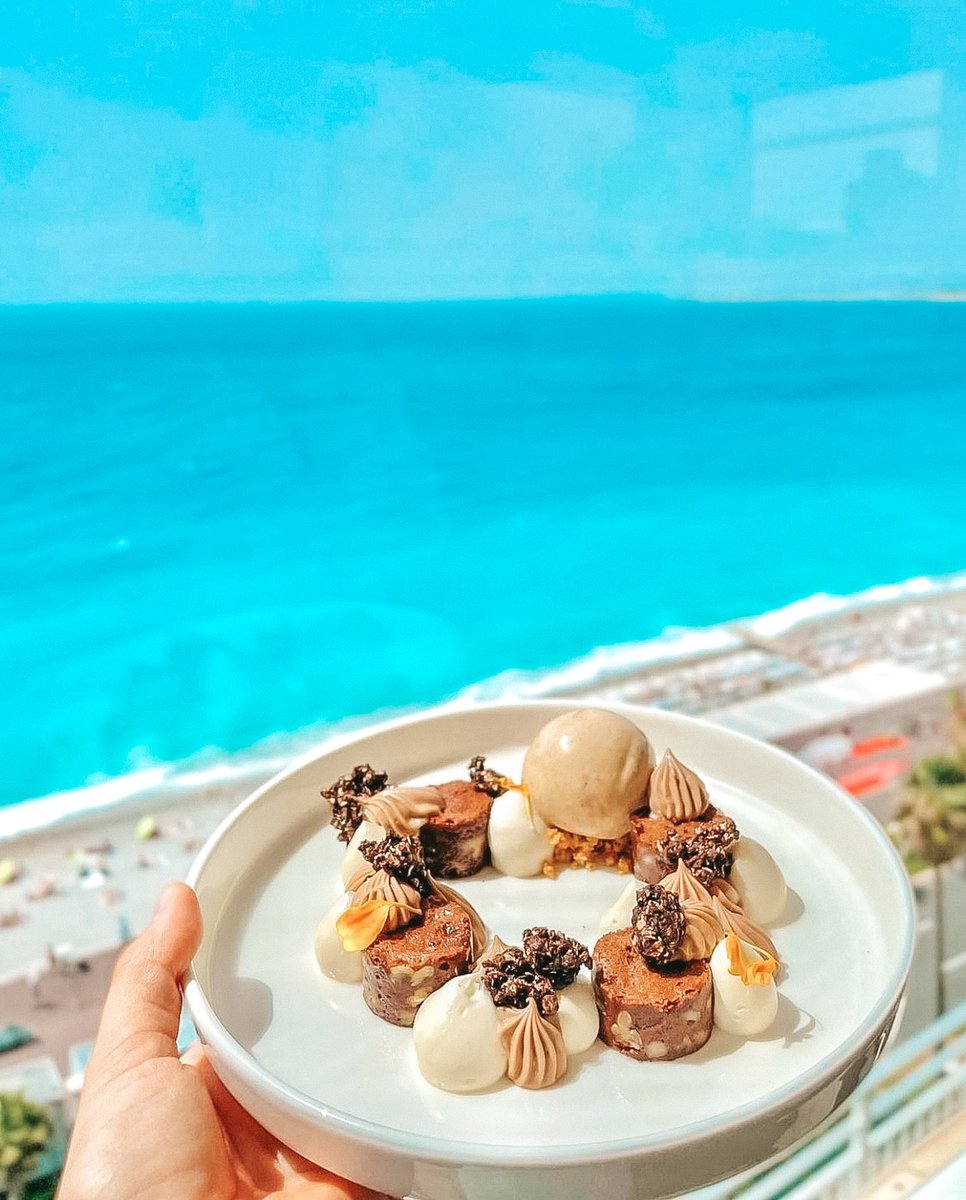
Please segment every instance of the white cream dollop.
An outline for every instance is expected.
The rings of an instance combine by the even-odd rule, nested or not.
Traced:
[[[428,1082],[444,1091],[462,1093],[478,1091],[494,1084],[506,1074],[507,1054],[502,1040],[498,1012],[479,972],[457,976],[429,995],[416,1012],[413,1028],[413,1040],[419,1069]]]
[[[783,914],[787,898],[787,886],[781,870],[768,850],[758,842],[742,835],[732,850],[735,860],[728,880],[738,891],[742,908],[745,914],[757,924],[766,925],[778,920]]]
[[[714,994],[713,1020],[716,1027],[727,1033],[748,1037],[762,1033],[774,1022],[778,1009],[778,993],[773,977],[765,984],[746,984],[740,975],[731,974],[726,940],[722,939],[715,948],[710,960]],[[762,961],[766,956],[746,942],[741,942],[743,952],[751,960]]]
[[[567,1054],[576,1055],[589,1048],[597,1038],[599,1027],[599,1017],[593,986],[590,979],[582,972],[575,981],[558,992],[558,1018]]]
[[[361,982],[363,975],[362,952],[351,952],[344,950],[340,936],[336,928],[336,922],[348,906],[351,899],[350,894],[343,894],[333,905],[318,924],[315,935],[314,946],[316,958],[320,967],[325,974],[339,982],[352,983]]]
[[[526,797],[519,789],[510,789],[493,799],[488,826],[488,839],[493,866],[501,873],[513,877],[524,878],[537,875],[551,856],[551,848],[545,823],[535,812],[528,814]]]
[[[612,906],[605,912],[600,921],[599,936],[631,926],[633,912],[637,899],[637,891],[642,885],[639,880],[631,879]]]
[[[342,883],[346,885],[359,870],[369,865],[359,850],[359,846],[362,841],[382,841],[386,836],[385,829],[371,822],[363,820],[357,828],[346,848],[342,861],[341,868]]]

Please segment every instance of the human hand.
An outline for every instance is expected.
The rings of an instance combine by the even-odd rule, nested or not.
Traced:
[[[105,1004],[58,1193],[58,1200],[187,1200],[363,1200],[375,1194],[311,1164],[275,1140],[244,1111],[222,1085],[199,1046],[180,1059],[176,1044],[181,1008],[180,982],[201,940],[201,917],[196,895],[184,884],[170,884],[163,890],[150,926],[121,953]]]

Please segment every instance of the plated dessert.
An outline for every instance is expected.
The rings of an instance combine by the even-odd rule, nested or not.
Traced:
[[[904,871],[873,820],[828,781],[773,747],[676,714],[621,705],[616,711],[645,731],[658,764],[667,747],[704,781],[712,804],[734,820],[741,834],[727,881],[741,895],[742,912],[770,935],[780,954],[778,1015],[764,1034],[745,1038],[719,1028],[712,964],[712,1031],[703,1048],[676,1058],[637,1059],[596,1039],[587,1050],[567,1052],[567,1072],[540,1093],[510,1083],[508,1073],[470,1095],[430,1083],[431,1061],[415,1045],[434,1004],[451,1016],[450,993],[465,987],[467,1004],[506,1021],[482,980],[481,963],[454,976],[418,1005],[412,1027],[376,1018],[363,1001],[362,982],[340,983],[319,971],[310,933],[346,888],[341,876],[346,848],[320,810],[319,790],[364,762],[389,774],[388,786],[467,781],[469,760],[483,752],[487,768],[520,784],[527,750],[544,727],[576,706],[558,701],[489,705],[408,716],[317,749],[248,797],[205,848],[192,870],[206,931],[185,987],[187,1003],[223,1082],[260,1124],[302,1156],[382,1193],[456,1200],[472,1185],[474,1200],[495,1200],[497,1195],[632,1194],[636,1200],[658,1200],[672,1190],[694,1190],[761,1161],[801,1137],[850,1092],[874,1060],[891,1026],[911,953],[914,922]],[[559,931],[595,952],[600,922],[627,889],[644,884],[612,868],[558,870],[516,879],[493,866],[498,796],[487,828],[491,864],[471,876],[433,877],[468,901],[503,940],[521,950],[526,929]],[[769,850],[789,879],[788,901],[779,920],[756,910],[760,861],[744,852],[749,834]],[[581,965],[573,991],[591,991],[593,1022],[599,1023],[591,968]],[[570,995],[555,988],[562,1035]],[[481,1071],[482,1037],[463,1052]],[[637,892],[618,925],[629,929]],[[447,1040],[430,1038],[445,1056]]]
[[[542,727],[527,749],[519,783],[491,768],[480,754],[469,762],[466,777],[417,786],[393,783],[388,772],[363,762],[322,789],[335,835],[346,844],[341,866],[344,892],[318,923],[315,956],[326,976],[358,985],[372,1014],[394,1025],[412,1026],[416,1064],[429,1083],[451,1093],[484,1090],[506,1078],[523,1088],[547,1088],[565,1077],[569,1062],[597,1041],[639,1062],[676,1059],[700,1051],[716,1029],[743,1037],[761,1037],[773,1025],[778,1009],[779,952],[765,926],[781,918],[788,894],[781,871],[765,847],[741,835],[733,820],[712,802],[706,782],[668,747],[658,762],[648,738],[632,721],[606,710],[586,708],[563,714]],[[468,879],[490,865],[490,876],[545,877],[548,889],[562,870],[598,869],[635,874],[615,904],[599,917],[600,933],[593,950],[563,931],[537,925],[522,930],[515,946],[490,935],[480,912],[442,878]]]

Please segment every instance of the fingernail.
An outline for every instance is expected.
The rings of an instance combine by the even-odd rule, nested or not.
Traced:
[[[154,911],[153,920],[163,919],[170,909],[174,901],[176,893],[176,888],[170,883],[164,886],[157,900]]]

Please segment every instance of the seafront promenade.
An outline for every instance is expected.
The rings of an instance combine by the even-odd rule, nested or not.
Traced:
[[[500,698],[568,697],[583,702],[645,704],[690,713],[783,746],[836,778],[883,821],[889,820],[911,764],[943,747],[950,695],[966,687],[966,574],[939,581],[916,581],[851,597],[821,598],[693,636],[655,642],[635,668],[608,671],[597,662],[592,680],[579,666],[543,677],[516,674],[500,680]],[[82,1040],[77,1018],[80,1005],[93,1032],[104,971],[93,971],[71,986],[43,982],[52,962],[69,977],[77,963],[101,959],[145,923],[160,887],[167,879],[183,877],[203,841],[234,805],[276,769],[268,763],[225,781],[186,786],[184,777],[162,780],[120,804],[5,840],[0,859],[10,859],[17,877],[0,887],[0,984],[16,989],[18,1012],[25,1007],[26,989],[35,988],[42,1005],[45,985],[55,1008],[44,1008],[43,1039],[31,1052],[49,1051],[65,1073],[67,1043]],[[922,985],[910,996],[909,1029],[919,1028],[935,1016],[935,997]],[[956,890],[947,911],[963,913],[961,930],[953,923],[947,942],[966,952],[966,905]],[[928,915],[921,921],[923,978],[936,974]],[[952,965],[947,982],[950,1003],[966,994],[966,970]],[[962,877],[952,872],[946,886],[966,890]],[[928,878],[920,890],[927,911]],[[56,1005],[62,1005],[64,1021],[56,1020]]]

